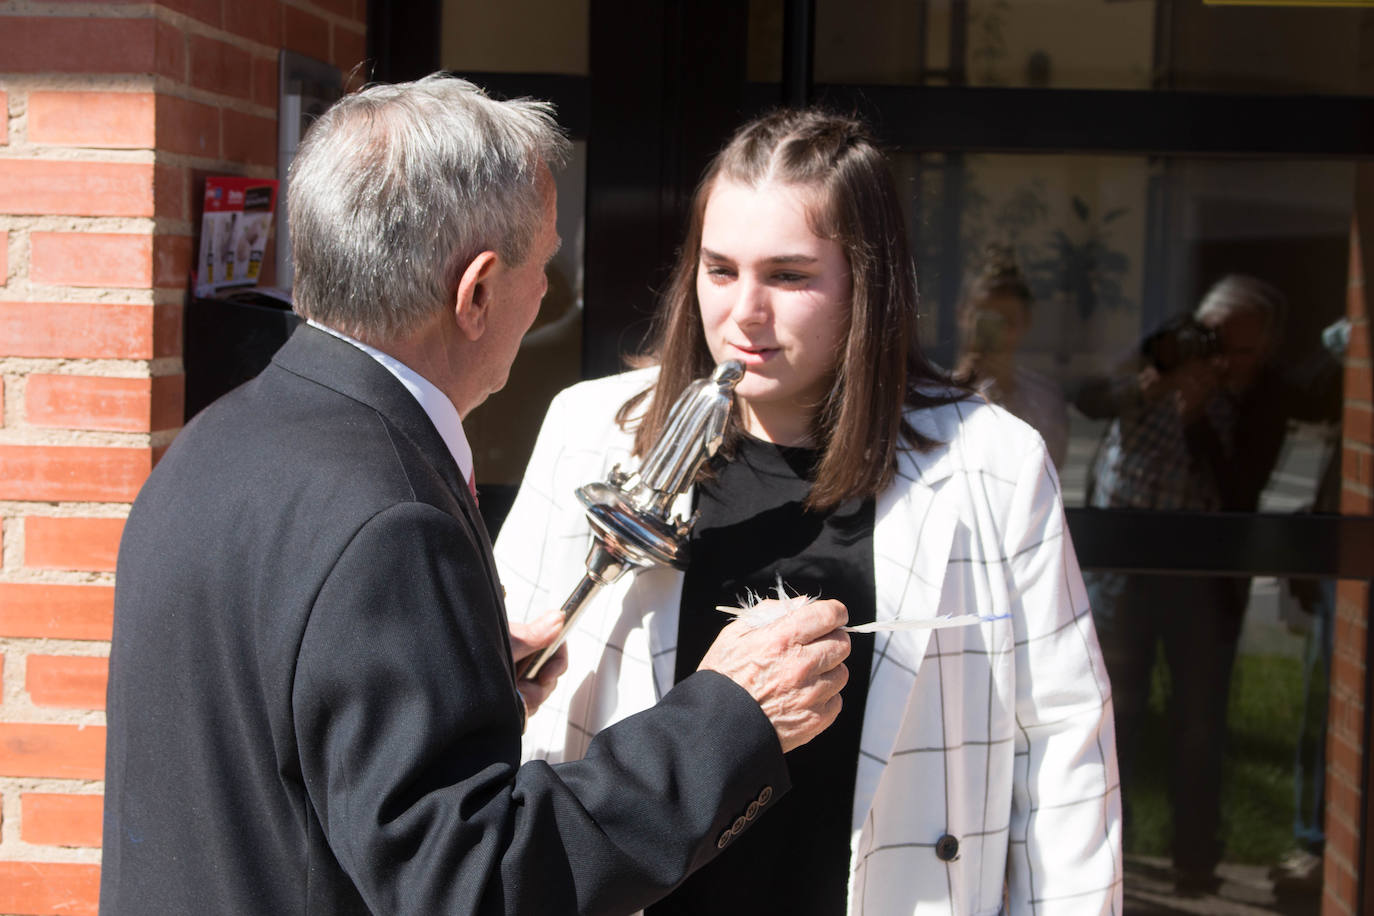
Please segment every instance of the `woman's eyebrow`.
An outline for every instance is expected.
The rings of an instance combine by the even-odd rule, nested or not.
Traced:
[[[819,259],[815,256],[803,254],[786,254],[769,257],[765,259],[768,264],[808,264],[817,262]],[[733,259],[726,255],[711,250],[703,246],[700,250],[701,258],[716,261],[732,261]]]

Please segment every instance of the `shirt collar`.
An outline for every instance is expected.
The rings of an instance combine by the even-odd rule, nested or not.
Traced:
[[[370,356],[391,373],[415,399],[430,419],[451,453],[465,480],[471,481],[474,470],[473,454],[463,429],[459,413],[449,398],[431,382],[395,358],[337,330],[323,325],[311,319],[306,319],[309,325],[349,343]]]

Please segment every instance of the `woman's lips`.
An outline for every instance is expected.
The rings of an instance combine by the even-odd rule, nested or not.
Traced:
[[[728,344],[729,348],[733,350],[746,366],[759,365],[769,360],[781,351],[776,347],[748,346],[737,344]]]

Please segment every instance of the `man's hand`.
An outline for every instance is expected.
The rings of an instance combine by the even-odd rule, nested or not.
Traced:
[[[739,620],[726,626],[705,654],[698,670],[713,670],[732,679],[751,694],[774,725],[784,753],[805,744],[834,722],[841,708],[840,691],[849,678],[844,662],[849,653],[849,635],[840,629],[848,620],[846,608],[835,600],[822,600],[807,604],[762,627],[753,630]]]
[[[1197,359],[1188,361],[1166,373],[1161,373],[1151,365],[1142,370],[1138,377],[1142,394],[1147,402],[1170,396],[1180,416],[1187,423],[1200,417],[1209,399],[1220,387],[1222,379],[1222,367],[1216,359]]]
[[[552,643],[559,633],[564,619],[561,611],[555,610],[529,623],[509,622],[512,655],[518,669],[522,667],[520,662]],[[558,679],[568,668],[567,646],[564,642],[542,667],[534,680],[521,678],[517,680],[517,687],[525,704],[527,717],[532,716],[551,693]]]

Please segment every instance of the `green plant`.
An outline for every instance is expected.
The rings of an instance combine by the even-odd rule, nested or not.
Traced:
[[[1074,195],[1070,203],[1080,225],[1072,236],[1063,229],[1055,229],[1048,244],[1050,255],[1028,264],[1030,283],[1038,298],[1051,298],[1058,295],[1074,305],[1079,317],[1086,320],[1099,307],[1118,308],[1129,304],[1122,281],[1130,266],[1130,259],[1125,253],[1111,247],[1108,226],[1128,212],[1128,208],[1115,208],[1094,219],[1091,208],[1081,197]]]

